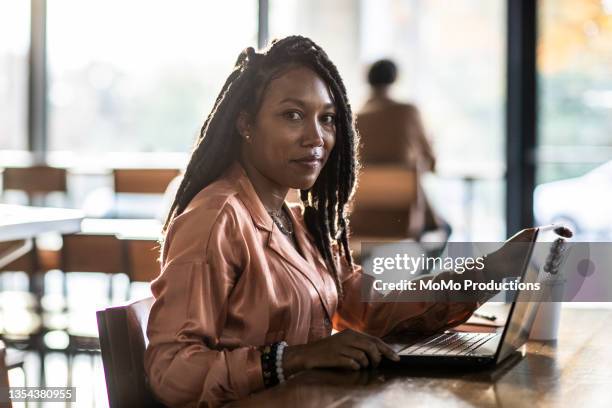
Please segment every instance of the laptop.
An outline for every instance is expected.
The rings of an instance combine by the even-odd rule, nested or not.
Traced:
[[[540,303],[539,296],[534,296],[533,292],[518,289],[513,295],[514,300],[510,307],[504,327],[490,333],[474,332],[459,332],[447,331],[433,335],[423,339],[398,343],[395,337],[391,342],[393,347],[400,357],[400,362],[389,364],[432,365],[490,366],[498,364],[516,352],[527,341]],[[557,254],[559,244],[564,242],[562,237],[558,234],[558,224],[537,228],[530,246],[520,276],[520,282],[541,282],[544,273],[544,269],[551,252]],[[537,242],[538,249],[534,250]],[[558,264],[558,269],[563,265]]]

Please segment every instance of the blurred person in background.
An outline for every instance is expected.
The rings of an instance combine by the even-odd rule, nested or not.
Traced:
[[[416,172],[417,192],[415,201],[409,210],[410,214],[407,234],[409,238],[420,240],[425,232],[436,230],[444,230],[446,240],[451,232],[451,226],[432,209],[420,182],[420,175],[425,172],[435,171],[436,159],[431,145],[426,136],[420,113],[416,106],[396,101],[390,97],[392,83],[396,81],[398,70],[396,65],[392,60],[384,59],[373,63],[366,76],[371,89],[370,97],[357,114],[357,127],[360,134],[361,142],[359,154],[362,165],[365,170],[368,165],[394,165],[403,166]]]

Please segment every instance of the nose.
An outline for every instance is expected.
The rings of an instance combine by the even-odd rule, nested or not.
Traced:
[[[324,131],[316,118],[315,120],[309,121],[311,123],[305,127],[302,142],[303,145],[309,147],[318,147],[324,145],[324,141],[323,137],[324,135]]]

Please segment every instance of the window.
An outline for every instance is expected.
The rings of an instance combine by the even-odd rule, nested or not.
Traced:
[[[358,38],[359,30],[359,1],[353,0],[338,0],[334,1],[316,0],[305,1],[293,0],[269,0],[269,27],[270,39],[279,38],[291,35],[302,35],[310,38],[323,48],[337,67],[346,85],[350,100],[354,101],[359,98],[362,88],[360,84],[362,77],[361,73]]]
[[[612,206],[612,75],[612,0],[546,0],[539,2],[538,77],[540,91],[537,184],[534,200],[536,221],[540,223],[564,222],[577,232],[577,238],[585,240],[606,240],[612,238],[612,215],[609,210]]]
[[[23,150],[27,148],[27,124],[28,58],[30,27],[30,9],[28,1],[19,1],[17,2],[0,2],[0,50],[0,149]]]
[[[270,0],[270,33],[272,37],[298,33],[311,37],[325,49],[338,67],[344,79],[355,111],[362,105],[369,94],[364,75],[368,64],[382,57],[392,58],[398,63],[400,75],[394,91],[398,99],[415,103],[422,112],[438,158],[438,174],[425,180],[426,188],[434,205],[454,228],[453,240],[471,239],[492,240],[505,238],[504,198],[505,190],[505,140],[504,136],[506,11],[504,0],[353,0],[300,2],[296,0]]]
[[[95,154],[110,152],[185,152],[190,150],[197,135],[240,51],[247,46],[256,44],[257,1],[235,0],[217,2],[190,0],[175,1],[64,0],[48,2],[48,30],[50,150]]]

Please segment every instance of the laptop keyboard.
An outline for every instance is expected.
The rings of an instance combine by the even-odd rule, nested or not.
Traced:
[[[416,355],[468,355],[472,354],[478,349],[498,335],[498,333],[444,333],[435,335],[420,342],[410,346],[401,351],[401,354]]]

